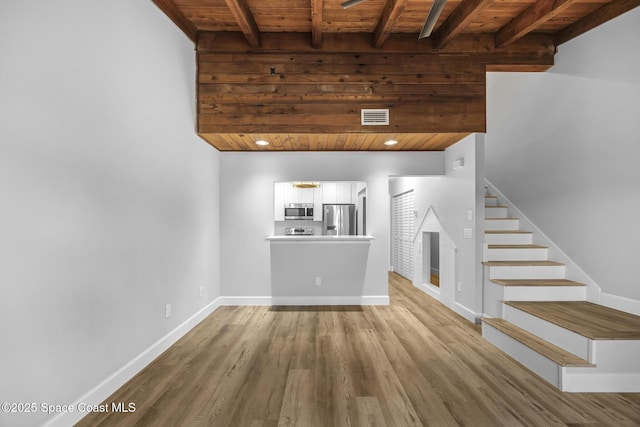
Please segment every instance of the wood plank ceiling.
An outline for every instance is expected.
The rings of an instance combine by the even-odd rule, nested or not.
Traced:
[[[152,0],[197,46],[197,133],[220,151],[443,150],[469,134],[486,131],[485,82],[486,71],[545,71],[552,65],[557,46],[639,5],[640,0],[447,0],[429,38],[417,39],[433,0],[367,0],[346,9],[341,6],[342,0]],[[389,125],[361,126],[361,109],[389,109]],[[397,140],[397,145],[384,145],[386,140]],[[267,146],[256,145],[257,140],[269,141]]]

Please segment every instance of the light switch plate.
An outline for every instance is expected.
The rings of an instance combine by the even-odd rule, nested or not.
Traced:
[[[464,228],[463,233],[463,237],[467,239],[472,239],[473,237],[473,233],[471,228]]]
[[[467,219],[469,220],[473,220],[473,210],[468,210],[467,213]]]

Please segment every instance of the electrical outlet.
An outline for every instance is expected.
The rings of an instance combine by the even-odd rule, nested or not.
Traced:
[[[167,304],[165,308],[165,317],[168,318],[171,316],[171,304]]]
[[[321,281],[322,281],[321,277],[316,277],[315,280],[315,285],[317,286],[321,286]]]
[[[462,284],[459,280],[457,283],[457,291],[460,292],[462,291]]]
[[[199,297],[203,297],[204,293],[204,287],[200,286],[199,289]]]
[[[473,233],[471,228],[464,228],[463,233],[463,237],[466,239],[472,239],[473,237]]]
[[[467,219],[469,220],[473,220],[473,210],[468,210],[467,213]]]

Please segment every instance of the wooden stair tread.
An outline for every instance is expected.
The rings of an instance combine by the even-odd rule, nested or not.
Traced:
[[[485,234],[532,234],[532,232],[531,231],[523,230],[485,230]]]
[[[543,260],[520,260],[518,261],[486,261],[481,264],[489,266],[564,266],[565,264],[560,262]]]
[[[536,302],[507,301],[503,303],[511,306],[578,334],[594,340],[640,340],[640,316],[635,315],[586,301],[552,301]]]
[[[559,347],[554,345],[503,319],[495,318],[486,318],[481,320],[487,324],[504,333],[519,342],[561,366],[568,367],[594,367],[595,365]]]
[[[547,246],[532,244],[489,244],[487,249],[548,249],[548,247]]]
[[[498,197],[497,196],[491,195],[487,196],[485,196],[485,198],[489,198],[493,199]]]
[[[571,280],[563,279],[491,279],[491,281],[497,284],[505,286],[587,286],[583,283],[577,282]]]

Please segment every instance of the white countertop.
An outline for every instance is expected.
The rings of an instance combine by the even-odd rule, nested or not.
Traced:
[[[270,236],[266,239],[275,242],[291,242],[295,241],[314,242],[369,242],[375,239],[373,236],[363,235],[345,235],[341,236],[319,235],[281,235],[277,236]]]

